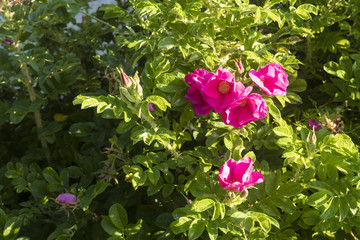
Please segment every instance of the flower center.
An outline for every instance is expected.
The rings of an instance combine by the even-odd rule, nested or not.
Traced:
[[[229,92],[230,88],[229,84],[227,82],[223,81],[218,85],[218,91],[223,94],[227,94]]]
[[[247,100],[245,97],[240,104],[239,106],[244,107],[246,105],[247,101]]]
[[[265,81],[265,77],[264,76],[260,76],[260,79],[263,83]]]

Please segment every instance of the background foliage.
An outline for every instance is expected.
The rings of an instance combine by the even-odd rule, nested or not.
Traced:
[[[161,1],[147,0],[118,1],[116,5],[103,5],[93,14],[88,14],[88,2],[75,0],[3,1],[0,6],[0,137],[0,239],[261,239],[360,239],[360,162],[358,149],[360,130],[360,55],[359,46],[360,2],[356,0],[214,0]],[[183,77],[199,67],[213,72],[221,65],[235,73],[237,60],[242,60],[246,73],[272,62],[282,64],[289,76],[290,85],[286,97],[266,98],[269,110],[268,117],[238,129],[223,124],[218,114],[197,117],[185,96],[188,87]],[[255,169],[263,173],[265,182],[250,189],[246,199],[234,198],[218,185],[218,175],[221,165],[230,157],[237,160],[248,155],[255,161]],[[72,208],[55,202],[57,195],[66,192],[74,193],[80,201]],[[134,83],[130,88],[121,87],[120,66]],[[323,129],[316,132],[307,128],[309,117],[321,122]],[[155,111],[149,111],[148,103],[154,103]]]

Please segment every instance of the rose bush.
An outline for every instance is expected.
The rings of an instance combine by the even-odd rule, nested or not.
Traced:
[[[210,1],[196,0],[160,1],[148,0],[118,1],[91,9],[94,2],[73,0],[59,1],[46,0],[42,1],[2,1],[0,8],[0,174],[0,239],[191,239],[360,239],[359,222],[359,165],[360,124],[359,115],[359,16],[360,2],[356,0],[320,1],[300,0],[262,0]]]

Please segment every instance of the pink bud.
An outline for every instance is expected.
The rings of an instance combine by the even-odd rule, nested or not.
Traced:
[[[148,103],[149,111],[151,112],[155,111],[155,109],[153,103]]]
[[[132,83],[131,82],[127,75],[124,73],[122,69],[120,69],[121,79],[121,80],[123,87],[128,88],[130,87]]]
[[[4,41],[5,44],[11,45],[13,42],[13,40],[9,38],[5,38]]]
[[[244,72],[244,70],[241,60],[239,60],[236,65],[236,69],[240,77]]]
[[[61,203],[66,204],[73,204],[77,202],[77,200],[76,196],[70,193],[62,193],[64,194],[60,194],[57,196],[57,200]]]

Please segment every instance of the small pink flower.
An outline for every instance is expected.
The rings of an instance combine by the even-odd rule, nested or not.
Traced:
[[[256,71],[253,69],[249,71],[249,76],[259,88],[263,90],[267,95],[272,96],[286,96],[286,89],[289,84],[288,80],[288,76],[285,72],[285,70],[280,64],[271,63],[259,69],[259,71]]]
[[[10,38],[5,38],[4,41],[5,44],[11,45],[13,42],[14,41]]]
[[[148,103],[148,107],[150,112],[156,111],[155,110],[153,103]]]
[[[237,99],[245,89],[244,85],[240,82],[235,82],[234,75],[230,73],[228,69],[224,69],[220,66],[215,74],[213,73],[207,74],[205,77],[205,83],[202,88],[202,93],[206,102],[215,109],[215,112],[220,113]]]
[[[225,164],[221,167],[219,175],[219,183],[224,189],[239,192],[243,191],[243,190],[256,184],[262,183],[264,180],[263,175],[258,171],[253,172],[253,163],[251,157],[245,157],[237,161],[230,158]]]
[[[191,85],[187,92],[185,96],[190,102],[194,104],[193,107],[195,114],[200,115],[206,115],[211,112],[212,109],[209,105],[205,100],[203,96],[202,89],[203,85],[205,82],[205,76],[210,73],[203,69],[195,69],[194,72],[185,76],[185,81]]]
[[[256,93],[250,94],[252,87],[247,87],[243,94],[242,98],[233,103],[224,110],[221,114],[222,119],[226,125],[230,125],[236,128],[239,128],[249,123],[266,117],[267,113],[267,107],[266,102],[262,99],[260,95]]]
[[[323,128],[321,124],[322,123],[320,123],[313,119],[309,119],[308,122],[310,130],[311,129],[319,130]]]
[[[70,193],[62,193],[64,194],[59,194],[57,197],[57,201],[61,202],[59,203],[68,204],[74,204],[78,201],[77,200],[76,196]]]

